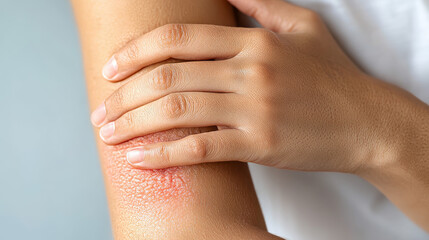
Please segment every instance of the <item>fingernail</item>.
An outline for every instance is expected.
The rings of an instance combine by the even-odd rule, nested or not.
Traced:
[[[104,65],[102,73],[104,78],[108,80],[112,80],[118,73],[118,66],[116,60],[114,56],[112,56],[108,62]]]
[[[112,137],[115,131],[115,123],[113,122],[111,122],[103,126],[100,130],[100,137],[101,137],[103,141],[105,141]]]
[[[97,127],[101,125],[105,120],[106,116],[106,111],[105,104],[103,103],[94,110],[91,115],[91,121],[93,125]]]
[[[131,165],[136,164],[137,164],[143,161],[144,157],[144,151],[142,150],[132,150],[127,153],[127,160]]]

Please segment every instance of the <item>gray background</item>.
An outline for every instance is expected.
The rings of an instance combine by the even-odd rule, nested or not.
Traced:
[[[69,2],[65,0],[16,0],[12,1],[0,0],[0,129],[0,239],[58,239],[62,240],[73,239],[112,239],[108,213],[103,184],[93,136],[90,124],[78,36]]]

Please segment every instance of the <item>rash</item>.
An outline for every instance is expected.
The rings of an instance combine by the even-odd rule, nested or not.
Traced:
[[[177,129],[169,131],[157,133],[134,139],[118,145],[112,146],[107,146],[104,152],[105,154],[104,158],[106,162],[104,164],[106,180],[111,182],[112,186],[112,192],[114,196],[117,207],[124,208],[130,208],[140,211],[161,204],[165,206],[167,202],[183,200],[191,196],[191,190],[189,186],[189,175],[188,168],[173,168],[157,170],[144,170],[134,169],[126,162],[126,153],[128,149],[147,144],[157,142],[177,140],[191,134],[202,132],[198,129]]]

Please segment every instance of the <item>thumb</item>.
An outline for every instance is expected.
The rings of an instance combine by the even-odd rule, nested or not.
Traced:
[[[275,32],[282,33],[286,33],[290,32],[299,31],[302,25],[303,19],[316,15],[311,11],[286,2],[282,0],[228,0],[232,5],[245,14],[250,16],[254,18],[263,26]]]

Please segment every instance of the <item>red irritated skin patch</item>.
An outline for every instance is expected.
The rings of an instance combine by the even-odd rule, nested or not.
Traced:
[[[128,163],[126,159],[126,153],[130,149],[152,143],[177,140],[191,134],[201,133],[201,129],[187,129],[176,129],[148,135],[131,140],[127,142],[112,146],[106,146],[103,151],[104,155],[104,166],[106,180],[111,184],[111,192],[114,196],[115,206],[125,210],[139,211],[140,213],[146,209],[151,209],[155,206],[163,206],[180,201],[182,202],[192,195],[192,191],[189,185],[189,168],[178,167],[165,169],[153,170],[144,170],[132,168]]]
[[[108,146],[100,141],[101,159],[106,184],[113,229],[115,239],[175,239],[179,230],[191,228],[189,217],[195,198],[193,191],[195,187],[190,180],[196,174],[195,167],[179,167],[156,170],[144,170],[132,168],[126,160],[126,153],[131,149],[136,147],[158,142],[174,141],[190,135],[212,130],[211,128],[182,128],[152,134],[141,137],[116,145]],[[169,233],[174,235],[167,237]]]

